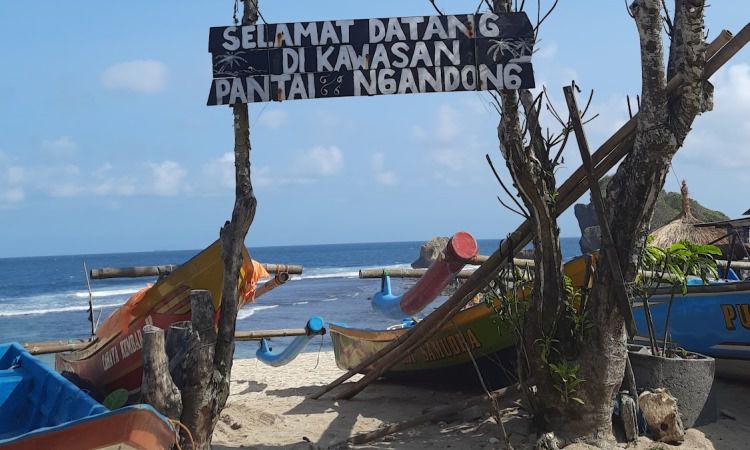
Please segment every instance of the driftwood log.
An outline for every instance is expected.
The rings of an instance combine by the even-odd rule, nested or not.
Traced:
[[[502,266],[530,242],[533,231],[533,224],[531,220],[525,220],[501,245],[444,304],[404,334],[379,351],[372,355],[316,393],[310,398],[319,398],[356,374],[364,371],[369,368],[367,375],[338,394],[336,398],[351,398],[405,357],[410,352],[431,337],[471,300],[478,291],[492,281]],[[599,179],[615,166],[632,149],[637,122],[637,113],[598,148],[592,156],[595,177]],[[722,31],[706,50],[708,60],[704,74],[706,79],[711,76],[732,57],[750,40],[750,23],[734,39],[728,31]],[[557,189],[557,215],[566,210],[588,190],[584,168],[580,167]],[[669,81],[665,92],[672,97],[683,81],[679,75]]]

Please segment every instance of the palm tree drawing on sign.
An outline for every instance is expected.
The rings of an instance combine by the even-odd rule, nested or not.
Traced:
[[[237,76],[243,74],[254,74],[262,72],[249,65],[248,61],[242,56],[245,52],[227,52],[229,53],[215,56],[215,63],[217,70],[217,75],[222,75]]]
[[[514,41],[510,40],[500,39],[489,39],[492,44],[488,49],[488,55],[491,55],[493,61],[497,62],[501,56],[505,53],[509,53],[516,57],[517,55],[515,46]]]
[[[524,56],[529,56],[533,54],[534,50],[534,45],[535,43],[533,39],[526,40],[522,40],[516,41],[515,46],[517,52],[519,56],[517,57]]]
[[[491,45],[489,46],[487,54],[492,57],[493,61],[498,62],[504,54],[509,54],[512,60],[525,59],[531,56],[533,52],[534,43],[533,39],[528,40],[504,39],[490,39]]]

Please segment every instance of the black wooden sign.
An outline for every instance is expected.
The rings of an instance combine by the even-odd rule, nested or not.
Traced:
[[[209,47],[213,61],[213,79],[207,105],[213,105],[352,96],[528,88],[535,87],[531,59],[533,51],[533,29],[525,13],[478,14],[390,18],[218,27],[210,28]]]

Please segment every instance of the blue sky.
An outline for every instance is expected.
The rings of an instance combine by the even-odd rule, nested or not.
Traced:
[[[220,225],[230,216],[233,202],[232,117],[228,107],[205,107],[212,72],[207,43],[209,26],[231,25],[233,1],[134,1],[116,9],[94,1],[42,2],[4,2],[0,7],[0,37],[4,62],[0,77],[0,257],[200,248],[217,238]],[[253,179],[258,199],[258,212],[246,242],[251,246],[421,240],[465,229],[479,238],[501,238],[520,223],[520,218],[504,210],[494,197],[501,193],[483,157],[488,152],[502,167],[496,139],[497,114],[489,105],[489,95],[470,92],[317,100],[251,105]],[[637,33],[621,1],[567,1],[562,1],[543,29],[534,62],[538,86],[545,83],[562,111],[561,86],[572,81],[597,92],[592,109],[602,115],[586,127],[591,147],[596,147],[627,118],[625,95],[638,93],[640,85]],[[743,194],[750,176],[750,52],[746,48],[712,80],[716,83],[715,111],[698,119],[684,149],[678,155],[666,187],[677,191],[677,178],[687,178],[693,198],[735,217],[750,207]],[[404,16],[435,14],[427,0],[332,1],[260,0],[261,10],[269,22]],[[707,24],[711,39],[723,28],[736,32],[750,19],[750,3],[745,0],[716,0],[708,7]],[[447,13],[473,13],[479,0],[437,0]],[[557,180],[562,181],[580,162],[574,145],[569,147]],[[579,235],[572,212],[560,220],[563,236]]]

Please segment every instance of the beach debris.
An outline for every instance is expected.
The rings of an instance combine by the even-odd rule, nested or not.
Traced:
[[[726,410],[723,409],[719,411],[720,415],[727,418],[735,421],[737,420],[736,416],[732,413]]]
[[[485,411],[492,407],[492,403],[491,399],[498,403],[506,403],[510,405],[514,399],[513,396],[517,391],[517,386],[514,385],[493,391],[490,396],[484,395],[473,397],[463,401],[448,405],[433,408],[424,414],[416,417],[399,422],[382,426],[378,429],[370,432],[360,433],[350,437],[344,441],[333,444],[328,448],[345,448],[349,445],[358,445],[368,443],[392,434],[413,428],[424,423],[455,414],[473,407],[478,406]]]
[[[560,450],[558,438],[553,433],[549,432],[542,435],[536,442],[535,446],[535,450]]]
[[[676,399],[663,388],[653,390],[653,392],[645,391],[639,396],[639,405],[645,420],[651,432],[653,439],[659,442],[670,443],[680,443],[684,441],[685,436],[685,432],[681,418],[679,413]]]

